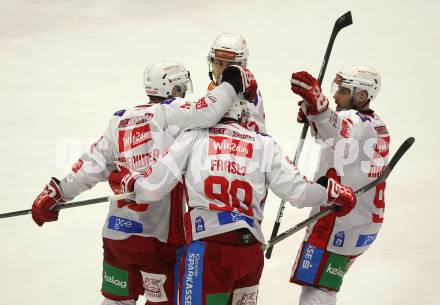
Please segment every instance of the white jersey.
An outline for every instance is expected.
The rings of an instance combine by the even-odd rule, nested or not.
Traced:
[[[183,133],[171,147],[169,153],[152,166],[147,175],[138,179],[135,184],[136,201],[140,202],[152,196],[159,198],[175,187],[183,175],[187,202],[189,209],[185,216],[185,228],[187,236],[187,242],[243,228],[248,228],[261,243],[265,240],[260,227],[263,219],[263,210],[267,193],[269,188],[278,196],[298,207],[319,206],[326,203],[327,193],[325,188],[317,184],[309,182],[302,176],[297,168],[283,155],[280,147],[271,137],[250,131],[236,123],[218,124],[209,129],[188,131]]]
[[[255,100],[251,102],[246,101],[248,107],[249,113],[249,117],[245,125],[247,129],[262,133],[267,133],[265,121],[265,114],[263,105],[263,101],[260,90],[257,88],[257,95]],[[216,87],[215,82],[211,82],[208,87],[208,92]]]
[[[116,112],[112,118],[107,129],[99,141],[92,145],[89,151],[85,153],[73,167],[71,172],[59,183],[65,199],[69,201],[82,192],[93,187],[97,182],[106,181],[112,170],[116,169],[118,164],[143,173],[164,154],[174,141],[177,136],[186,128],[199,128],[208,127],[217,123],[237,97],[234,89],[230,84],[224,83],[205,97],[200,99],[196,102],[191,102],[182,98],[174,98],[167,100],[160,104],[148,104]],[[182,188],[177,187],[162,198],[159,204],[151,204],[151,198],[145,199],[144,204],[119,204],[115,202],[110,203],[109,213],[103,231],[103,237],[118,240],[125,239],[132,235],[154,237],[163,242],[176,243],[183,243],[182,204]],[[170,210],[170,202],[174,208]]]
[[[328,108],[324,113],[314,116],[308,116],[309,121],[314,125],[317,131],[315,137],[321,146],[319,162],[314,179],[327,175],[356,190],[377,178],[383,171],[388,163],[390,136],[384,123],[374,112],[362,113],[355,110],[350,110],[335,112]],[[355,207],[349,214],[343,217],[328,217],[309,226],[306,235],[306,240],[312,241],[316,246],[320,246],[332,252],[345,255],[357,255],[367,250],[375,239],[382,224],[385,206],[384,197],[385,182],[359,196]],[[311,214],[317,213],[319,209],[313,208]]]

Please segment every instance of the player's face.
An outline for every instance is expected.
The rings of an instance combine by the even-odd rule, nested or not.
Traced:
[[[224,70],[229,64],[228,62],[220,60],[213,58],[211,62],[212,62],[212,69],[213,75],[216,80],[219,80],[221,75]]]
[[[184,90],[179,86],[175,86],[172,90],[172,96],[175,97],[179,97],[184,98],[185,96],[186,91]]]
[[[365,107],[367,102],[368,96],[368,95],[367,91],[361,90],[363,91],[358,91],[355,95],[353,99],[353,104],[357,109],[361,109]]]
[[[351,91],[350,89],[339,86],[335,93],[334,93],[333,97],[337,106],[335,111],[347,110],[345,109],[350,109],[352,108],[351,97]]]

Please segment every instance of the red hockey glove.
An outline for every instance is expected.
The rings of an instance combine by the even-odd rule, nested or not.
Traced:
[[[55,207],[59,203],[64,203],[63,196],[60,188],[59,187],[59,182],[56,178],[52,177],[49,183],[45,186],[44,190],[40,193],[33,203],[32,208],[32,217],[34,221],[37,225],[41,227],[45,222],[49,222],[58,220],[58,211],[52,211],[51,209]]]
[[[355,207],[356,203],[356,196],[354,192],[351,188],[339,183],[334,179],[323,176],[318,179],[317,183],[322,185],[327,188],[328,200],[329,203],[333,203],[339,206],[336,210],[336,216],[341,217],[347,215]]]
[[[254,76],[247,68],[241,66],[235,65],[231,65],[226,67],[223,72],[221,78],[221,82],[227,82],[231,84],[234,88],[237,94],[242,92],[245,99],[253,103],[257,97],[257,90],[258,86]]]
[[[146,176],[122,166],[119,166],[119,170],[112,171],[108,178],[108,181],[111,188],[116,195],[122,194],[129,193],[134,191],[134,185],[137,179],[142,176]],[[117,202],[118,207],[121,208],[127,205],[132,210],[141,212],[148,210],[148,204],[137,204],[136,201],[129,199],[119,200]]]
[[[300,72],[294,73],[293,72],[291,82],[291,90],[295,93],[301,96],[307,103],[307,110],[306,115],[315,115],[323,112],[327,109],[329,104],[327,98],[323,94],[320,86],[318,80],[308,73],[304,71]]]
[[[132,171],[124,167],[120,166],[120,170],[117,169],[112,171],[109,176],[108,179],[109,184],[114,193],[117,195],[123,194],[131,192],[134,188],[135,179],[133,178]],[[134,201],[129,199],[119,200],[117,202],[118,207],[120,208],[128,204],[135,203]]]
[[[134,189],[134,184],[136,180],[141,174],[132,171],[126,167],[120,166],[118,170],[113,170],[109,176],[108,181],[111,188],[116,195],[128,193],[132,192]]]

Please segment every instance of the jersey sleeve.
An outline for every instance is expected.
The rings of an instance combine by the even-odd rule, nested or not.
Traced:
[[[225,113],[231,106],[233,101],[238,98],[234,88],[227,82],[221,84],[208,93],[205,97],[200,98],[197,102],[190,102],[183,99],[173,99],[164,102],[166,120],[168,127],[178,127],[180,130],[211,127],[216,124],[223,117]]]
[[[91,146],[88,151],[83,154],[78,161],[74,164],[70,173],[60,181],[60,187],[63,193],[64,198],[67,202],[71,200],[81,193],[93,187],[99,182],[106,181],[111,171],[117,168],[115,163],[116,157],[115,147],[112,143],[112,134],[111,121],[107,129],[99,140],[93,144]]]
[[[159,158],[157,162],[149,168],[145,174],[136,180],[134,187],[137,202],[144,202],[157,201],[169,194],[178,183],[182,181],[182,177],[185,173],[189,156],[195,140],[199,131],[186,131],[179,136],[163,157]]]
[[[284,156],[279,145],[273,141],[269,145],[266,155],[269,158],[271,158],[272,162],[267,170],[266,179],[268,186],[277,196],[289,202],[298,208],[319,206],[327,202],[327,193],[325,188],[318,184],[308,181],[306,177],[302,175],[299,170],[288,158]]]
[[[308,115],[307,117],[309,121],[313,123],[316,129],[316,133],[315,137],[325,140],[332,139],[338,140],[351,138],[360,141],[363,135],[362,128],[362,121],[358,118],[352,115],[352,111],[344,111],[336,112],[329,108],[321,114],[315,115]]]

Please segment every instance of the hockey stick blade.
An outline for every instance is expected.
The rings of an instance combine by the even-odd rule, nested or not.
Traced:
[[[318,79],[319,84],[323,84],[322,83],[333,46],[335,40],[340,30],[352,24],[353,22],[352,18],[351,11],[348,11],[337,19],[335,22],[326,50],[321,66],[319,74]],[[299,142],[296,150],[295,155],[293,160],[294,164],[298,164],[299,162],[305,139],[306,138],[309,126],[308,122],[305,122],[302,129]],[[285,202],[286,201],[282,200],[276,218],[271,235],[271,239],[277,236],[284,211],[285,207]],[[271,258],[273,247],[270,247],[266,252],[265,256],[268,260]]]
[[[72,208],[82,206],[89,205],[97,203],[114,201],[127,199],[133,196],[135,194],[133,193],[128,193],[124,194],[120,194],[120,195],[100,197],[92,199],[74,202],[57,206],[52,210],[57,211],[58,211],[62,209]],[[32,209],[26,209],[28,210],[23,210],[12,212],[0,214],[0,219],[3,218],[8,218],[18,216],[31,214],[32,213]]]
[[[415,137],[410,137],[403,142],[397,151],[393,156],[391,160],[388,165],[380,176],[371,182],[362,187],[355,191],[356,196],[359,196],[379,184],[386,180],[389,175],[397,163],[401,158],[413,144],[415,141]],[[295,226],[287,230],[279,235],[275,237],[270,239],[267,243],[262,245],[262,250],[270,249],[270,247],[299,231],[311,223],[320,219],[326,216],[338,207],[338,206],[333,204],[325,209],[301,222]]]
[[[340,31],[341,30],[346,27],[352,24],[353,22],[352,18],[351,11],[348,11],[337,19],[334,25],[328,45],[326,51],[321,67],[318,79],[319,84],[323,84],[322,83],[327,66],[333,46],[336,37]]]

